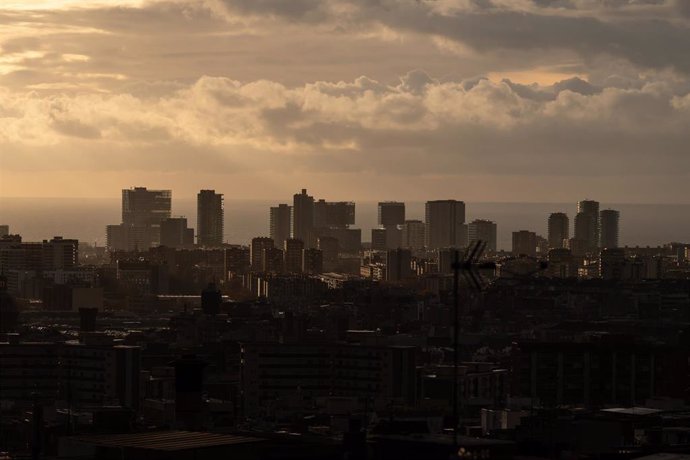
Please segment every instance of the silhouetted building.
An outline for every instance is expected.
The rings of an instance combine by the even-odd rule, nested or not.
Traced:
[[[600,248],[615,248],[619,247],[619,219],[620,215],[619,211],[608,209],[600,211]]]
[[[575,216],[574,233],[574,237],[576,240],[584,242],[587,252],[596,252],[598,247],[597,232],[598,215],[596,220],[591,213],[580,212]]]
[[[6,236],[8,236],[10,233],[9,225],[0,225],[0,238]]]
[[[270,247],[263,248],[262,257],[262,271],[266,273],[282,273],[285,271],[284,262],[284,251],[280,249],[276,248],[271,244]]]
[[[426,227],[423,221],[417,220],[406,220],[402,227],[402,238],[401,247],[419,251],[425,247],[425,233]]]
[[[425,209],[426,230],[425,234],[426,242],[426,247],[430,249],[435,249],[447,247],[467,247],[467,230],[465,224],[465,203],[461,201],[450,200],[427,201]]]
[[[240,275],[248,272],[251,264],[250,250],[248,247],[240,246],[232,246],[224,250],[224,266],[225,278],[231,273],[236,275]]]
[[[559,248],[563,248],[565,247],[570,236],[569,229],[569,218],[564,212],[551,213],[548,220],[548,246],[550,249]]]
[[[329,202],[322,199],[314,203],[314,226],[318,229],[327,227],[336,228],[345,228],[355,223],[355,203],[351,202]]]
[[[178,427],[186,430],[197,431],[201,431],[203,427],[204,421],[205,404],[202,396],[204,377],[205,362],[193,355],[188,355],[181,358],[174,362],[175,372],[175,386],[176,392],[175,409],[176,420]]]
[[[371,230],[371,249],[376,250],[386,250],[386,228],[375,228]]]
[[[201,306],[203,313],[211,315],[215,315],[220,313],[220,309],[222,304],[222,294],[213,281],[201,292]]]
[[[334,237],[320,236],[318,239],[318,249],[322,251],[323,259],[323,267],[325,271],[332,271],[337,266],[339,253],[340,252],[338,239]]]
[[[302,253],[302,271],[307,274],[319,274],[324,271],[323,264],[323,252],[319,249],[313,248],[308,249],[304,249]]]
[[[307,194],[307,189],[302,189],[301,194],[295,194],[293,198],[292,217],[292,237],[301,240],[305,243],[305,247],[310,248],[315,246],[316,240],[316,236],[314,230],[314,198]]]
[[[401,248],[387,251],[386,256],[386,281],[398,281],[412,277],[411,262],[411,253],[409,249],[399,249]]]
[[[470,245],[479,240],[486,242],[486,246],[485,250],[489,252],[496,252],[497,246],[497,224],[491,221],[478,219],[471,222],[468,226],[468,240]]]
[[[621,248],[606,248],[601,251],[600,260],[600,272],[599,274],[601,278],[609,280],[614,279],[624,279],[625,275],[627,262],[626,259],[625,250]]]
[[[284,241],[284,268],[287,273],[300,273],[302,270],[302,261],[304,245],[302,240],[290,238]]]
[[[537,236],[535,232],[523,230],[512,233],[512,252],[514,256],[524,255],[534,257],[536,257],[537,249]]]
[[[583,234],[578,235],[578,220],[576,216],[575,229],[575,238],[580,239],[584,239],[588,241],[588,247],[593,251],[599,247],[600,226],[599,217],[599,202],[591,200],[578,201],[577,210],[578,214],[585,214],[590,216],[592,229],[588,229],[586,236]]]
[[[265,249],[270,248],[276,249],[274,243],[273,239],[266,237],[257,237],[252,239],[250,249],[250,265],[252,271],[263,271],[263,253]]]
[[[401,202],[378,202],[378,225],[385,228],[390,227],[395,227],[404,224],[405,220],[405,203]]]
[[[552,277],[560,278],[577,277],[577,265],[570,249],[564,248],[555,248],[548,251],[548,274]]]
[[[160,242],[161,246],[176,248],[189,247],[194,245],[194,229],[187,227],[187,219],[183,217],[172,217],[162,221],[160,226],[161,230],[160,231],[161,237]]]
[[[215,193],[215,190],[201,190],[197,196],[197,234],[198,244],[202,246],[216,247],[223,245],[224,223],[224,208],[223,195]]]
[[[0,333],[15,332],[18,325],[19,311],[14,298],[8,291],[7,286],[7,280],[4,276],[0,276]]]
[[[286,204],[279,204],[278,206],[270,208],[270,236],[274,241],[276,247],[281,248],[284,246],[285,240],[291,237],[292,217],[292,207]]]
[[[153,245],[158,245],[160,241],[160,223],[165,219],[171,217],[171,200],[172,192],[168,190],[149,190],[145,186],[122,190],[122,226],[127,227],[133,227],[137,230],[130,229],[123,234],[126,239],[136,235],[145,234],[144,238],[138,237],[145,243],[151,243],[147,246],[139,249],[144,250]],[[131,247],[131,243],[126,240],[125,246]]]

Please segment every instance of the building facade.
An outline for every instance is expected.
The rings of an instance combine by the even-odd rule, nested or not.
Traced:
[[[215,190],[201,190],[197,196],[197,236],[198,244],[202,246],[213,247],[217,247],[223,245],[224,223],[224,204],[223,195],[215,193]]]

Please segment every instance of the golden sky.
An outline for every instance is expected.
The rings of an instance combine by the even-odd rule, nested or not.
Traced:
[[[612,202],[690,202],[690,3],[683,0],[196,0],[4,0],[0,2],[0,196],[117,196],[120,189],[135,185],[172,188],[178,196],[193,196],[200,188],[215,188],[234,198],[276,198],[306,186],[334,199],[424,199],[447,196],[473,201],[573,201],[585,195]]]

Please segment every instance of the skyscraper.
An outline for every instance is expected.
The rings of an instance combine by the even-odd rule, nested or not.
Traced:
[[[198,244],[202,246],[221,246],[223,242],[224,218],[224,212],[223,195],[215,193],[215,190],[201,190],[197,196],[197,236]]]
[[[598,247],[597,236],[597,225],[598,218],[595,220],[592,214],[587,212],[578,212],[575,218],[574,231],[574,239],[581,242],[582,246],[586,249],[587,252],[592,252],[596,251]]]
[[[427,248],[432,249],[447,247],[466,247],[467,243],[467,229],[465,225],[465,203],[461,201],[451,200],[428,201],[425,206],[426,234],[426,244]]]
[[[565,241],[569,239],[569,218],[564,212],[551,213],[548,220],[548,247],[552,249],[555,248],[565,248]]]
[[[287,204],[279,204],[278,206],[270,208],[270,236],[274,241],[276,247],[281,248],[290,236],[292,220],[292,207]]]
[[[284,268],[287,273],[300,273],[302,270],[302,263],[304,244],[301,240],[290,238],[284,241]]]
[[[616,210],[609,209],[600,211],[600,248],[605,249],[617,248],[619,245],[619,221],[620,213]]]
[[[600,228],[599,215],[599,202],[591,200],[583,200],[578,202],[577,208],[578,214],[583,213],[589,215],[593,222],[593,229],[594,233],[590,235],[587,244],[590,250],[597,250],[599,243]],[[579,238],[576,231],[575,239]]]
[[[425,243],[425,223],[419,220],[406,220],[402,227],[402,240],[401,247],[416,250],[424,249]]]
[[[487,242],[485,250],[491,252],[496,252],[497,242],[497,224],[488,220],[477,219],[468,224],[468,240],[470,244],[479,240]]]
[[[265,249],[270,248],[275,249],[274,242],[271,238],[263,237],[256,237],[252,239],[250,247],[250,262],[251,270],[257,272],[263,270],[263,254]],[[282,258],[282,250],[281,253]]]
[[[314,230],[314,198],[307,194],[307,189],[302,189],[301,194],[295,194],[293,198],[292,217],[292,238],[301,239],[305,244],[306,249],[314,247],[316,240]]]
[[[405,220],[405,203],[401,202],[378,202],[378,225],[385,228],[389,227],[393,227],[404,224]]]
[[[172,217],[161,221],[161,235],[160,242],[161,246],[165,246],[175,248],[194,245],[194,229],[188,228],[187,225],[187,219],[183,217]]]
[[[512,233],[512,252],[514,256],[524,255],[534,257],[536,257],[537,247],[537,236],[535,232],[524,230],[523,230]]]
[[[169,190],[149,190],[145,187],[134,187],[136,188],[122,190],[122,223],[126,225],[141,225],[158,227],[163,219],[171,217],[171,196],[172,192]]]
[[[411,251],[408,249],[402,249],[398,248],[398,249],[386,251],[386,281],[399,281],[408,278],[412,275],[411,264]]]
[[[145,250],[160,243],[160,223],[171,216],[171,190],[148,190],[145,186],[122,190],[122,222],[118,225],[109,225],[107,229],[109,249],[120,249],[131,250],[136,249]]]

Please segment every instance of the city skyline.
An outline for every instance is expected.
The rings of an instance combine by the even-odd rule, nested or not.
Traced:
[[[299,184],[327,190],[331,199],[357,199],[384,199],[422,200],[454,190],[466,201],[560,201],[576,200],[583,190],[605,202],[687,203],[690,180],[689,136],[690,106],[688,55],[690,32],[687,2],[676,0],[596,2],[583,0],[454,2],[333,0],[328,2],[243,2],[235,0],[140,0],[134,1],[14,0],[0,4],[0,22],[4,26],[0,44],[0,100],[6,109],[0,130],[1,196],[108,196],[128,181],[163,189],[175,187],[179,196],[190,196],[203,187],[221,190],[229,197],[270,199],[290,193]]]
[[[0,459],[283,460],[615,459],[619,460],[690,459],[690,0],[0,0]]]

